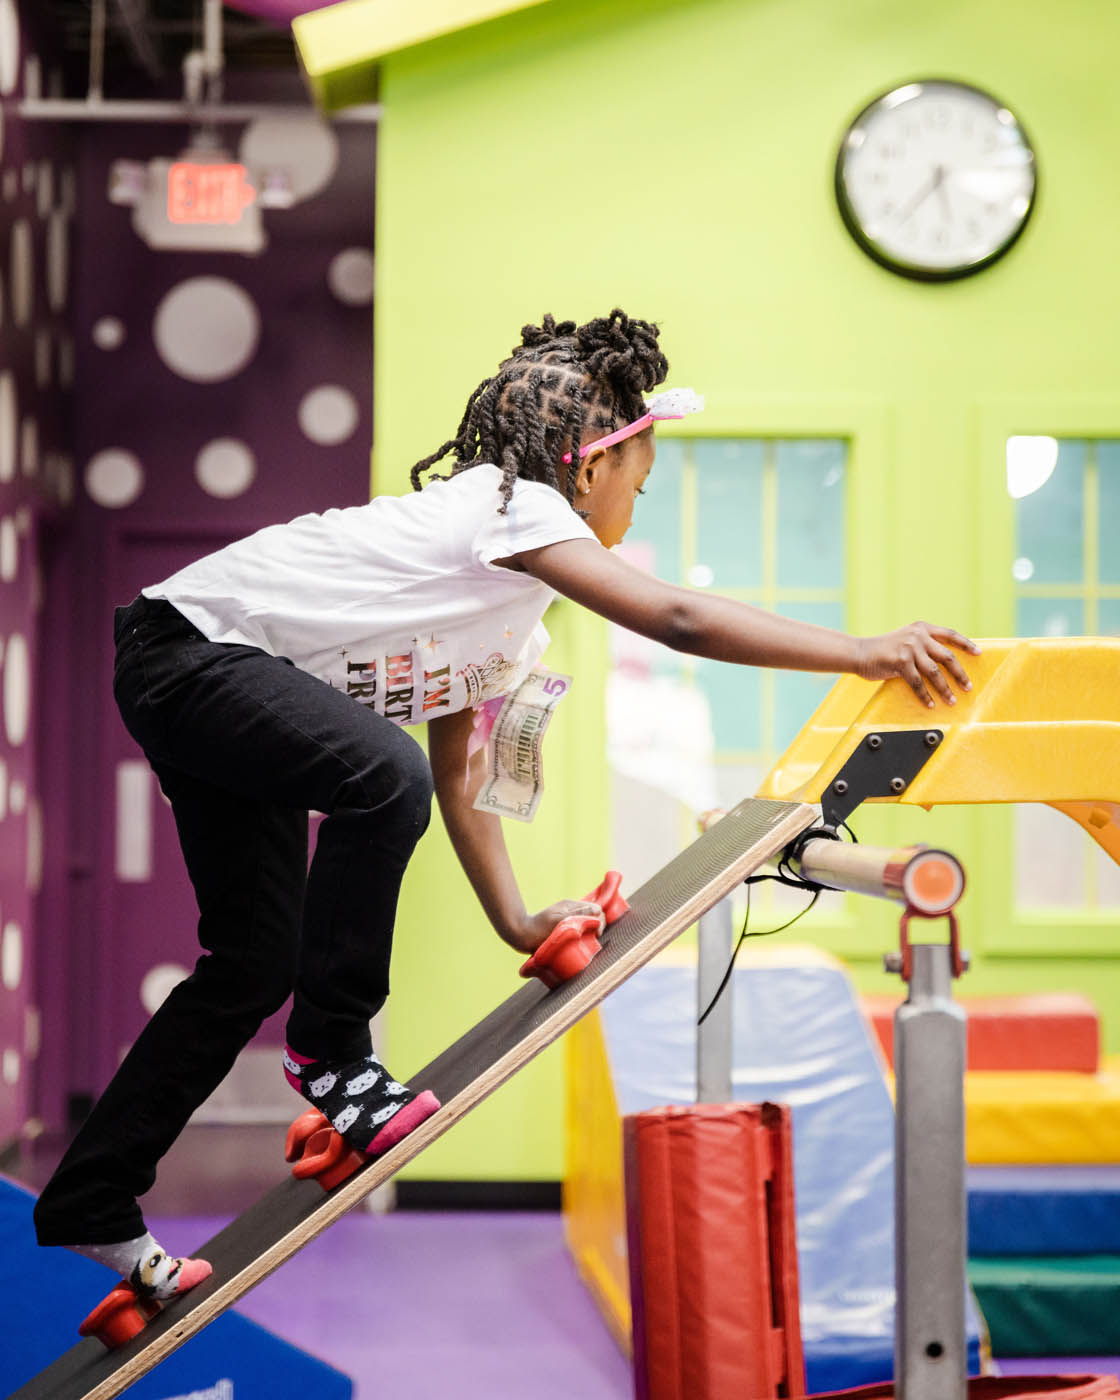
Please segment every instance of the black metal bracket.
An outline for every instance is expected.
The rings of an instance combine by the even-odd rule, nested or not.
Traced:
[[[943,731],[935,729],[888,731],[866,734],[821,798],[824,825],[835,831],[866,798],[896,796],[904,792],[943,740]]]

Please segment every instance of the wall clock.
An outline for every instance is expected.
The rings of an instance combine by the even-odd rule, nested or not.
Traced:
[[[835,168],[835,190],[842,218],[856,241],[872,258],[892,271],[921,280],[950,280],[974,273],[1006,253],[1020,235],[1032,212],[1037,182],[1035,154],[1019,120],[999,100],[973,86],[941,79],[911,82],[891,90],[865,107],[850,125],[840,145]]]

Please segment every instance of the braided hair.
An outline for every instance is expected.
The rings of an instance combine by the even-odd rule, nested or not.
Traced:
[[[455,437],[412,467],[410,477],[414,490],[422,489],[421,477],[442,458],[453,452],[450,477],[483,462],[496,464],[502,472],[499,513],[506,513],[516,478],[543,482],[560,491],[574,508],[577,472],[568,470],[566,484],[560,477],[563,455],[571,453],[574,466],[578,461],[578,448],[588,428],[605,435],[645,414],[643,395],[665,380],[669,363],[658,345],[659,328],[650,322],[629,317],[617,307],[609,315],[580,325],[545,315],[540,326],[524,325],[520,342],[491,378],[485,379],[469,397]],[[431,472],[431,479],[449,480]]]

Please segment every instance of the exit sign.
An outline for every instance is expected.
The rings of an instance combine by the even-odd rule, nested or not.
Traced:
[[[246,168],[238,163],[208,164],[180,161],[169,166],[167,190],[167,212],[169,221],[176,224],[232,225],[240,222],[244,209],[255,202],[256,190],[248,180]]]

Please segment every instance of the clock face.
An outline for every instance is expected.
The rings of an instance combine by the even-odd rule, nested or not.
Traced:
[[[871,103],[851,124],[837,156],[835,183],[840,211],[853,237],[872,257],[891,270],[926,280],[945,280],[973,273],[1007,251],[1025,226],[1033,205],[1036,185],[1035,157],[1022,128],[1011,112],[990,95],[963,84],[939,80],[907,83]]]

